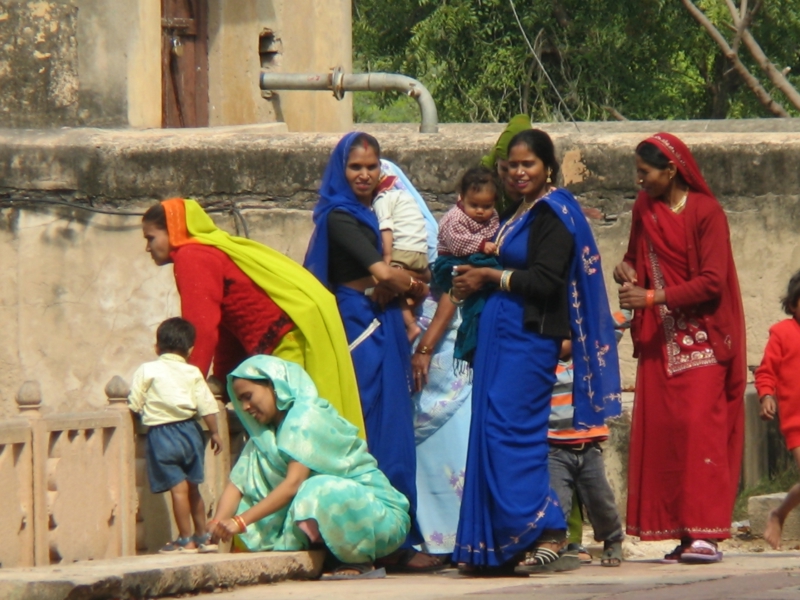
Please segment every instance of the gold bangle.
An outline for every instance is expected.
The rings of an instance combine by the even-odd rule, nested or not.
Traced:
[[[510,292],[510,278],[513,272],[514,271],[508,270],[504,270],[501,275],[500,282],[500,289],[506,292]]]
[[[466,301],[463,299],[458,299],[454,296],[452,287],[448,292],[448,297],[449,295],[450,299],[455,306],[461,306]]]
[[[425,355],[430,354],[431,350],[431,348],[427,346],[423,345],[420,345],[416,348],[415,353]]]

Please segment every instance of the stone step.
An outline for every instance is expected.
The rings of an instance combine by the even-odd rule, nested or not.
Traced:
[[[783,492],[750,497],[748,500],[748,510],[751,532],[753,535],[762,536],[764,532],[770,512],[778,507],[785,498],[787,494]],[[800,510],[795,509],[789,515],[785,521],[783,528],[782,537],[785,540],[800,540]]]
[[[154,598],[192,592],[210,592],[216,589],[275,582],[288,579],[315,579],[321,574],[324,555],[322,551],[308,552],[281,552],[210,554],[151,555],[74,563],[69,565],[4,569],[0,570],[0,598],[19,600],[58,600],[75,599],[86,600],[116,598],[122,599]]]

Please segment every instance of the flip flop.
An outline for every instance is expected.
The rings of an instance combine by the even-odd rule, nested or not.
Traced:
[[[372,563],[342,563],[332,570],[331,575],[323,575],[322,580],[344,580],[371,579],[386,578],[386,570],[383,568],[376,569]],[[357,571],[357,574],[343,574],[342,571]]]
[[[713,563],[720,562],[723,557],[723,553],[718,550],[716,546],[704,540],[694,540],[690,546],[684,550],[679,559],[681,563]]]

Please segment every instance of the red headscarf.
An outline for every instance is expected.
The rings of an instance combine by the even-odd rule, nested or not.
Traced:
[[[714,195],[703,177],[693,156],[686,145],[677,137],[669,133],[661,132],[648,138],[639,144],[650,143],[659,148],[676,166],[679,172],[691,190],[713,197]]]

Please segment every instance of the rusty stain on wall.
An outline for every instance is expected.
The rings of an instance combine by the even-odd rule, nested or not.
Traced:
[[[564,185],[568,186],[572,184],[581,183],[589,177],[591,173],[583,161],[581,151],[576,149],[565,152],[561,167],[564,180]]]

